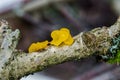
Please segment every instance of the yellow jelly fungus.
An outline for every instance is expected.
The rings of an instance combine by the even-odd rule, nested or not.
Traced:
[[[70,34],[68,38],[65,42],[64,40],[64,44],[69,45],[71,45],[74,41],[74,40]]]
[[[62,44],[71,45],[73,42],[74,41],[70,33],[69,29],[65,28],[61,28],[60,30],[54,30],[51,34],[51,36],[53,40],[51,42],[52,45],[58,46]]]
[[[43,49],[47,47],[48,43],[47,39],[46,41],[42,42],[32,43],[29,48],[29,53],[38,51]]]
[[[54,39],[51,41],[51,45],[52,44],[56,46],[59,46],[63,41],[67,40],[68,36],[68,33],[65,31],[56,30],[52,32],[51,35],[51,37]]]
[[[54,30],[51,34],[52,39],[53,39],[50,43],[51,44],[57,46],[67,45],[71,45],[74,41],[74,40],[71,35],[69,29],[65,28],[61,28],[60,30]],[[28,50],[30,52],[28,53],[39,51],[46,48],[49,43],[46,39],[46,41],[34,43],[31,44]]]
[[[70,33],[69,29],[65,28],[61,28],[60,31],[65,31],[70,34]]]

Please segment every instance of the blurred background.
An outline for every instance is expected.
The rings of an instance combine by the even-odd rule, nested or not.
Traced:
[[[50,35],[51,31],[55,29],[60,29],[61,27],[65,27],[70,29],[73,37],[82,31],[87,31],[97,27],[107,26],[108,27],[114,24],[119,16],[120,14],[120,0],[1,0],[0,3],[0,19],[4,19],[8,21],[10,26],[14,29],[20,29],[21,33],[21,38],[17,47],[17,48],[27,52],[29,45],[34,42],[42,41],[47,40],[51,40]],[[98,60],[99,57],[93,55],[79,61],[72,61],[61,64],[54,66],[51,67],[41,72],[38,72],[32,75],[27,76],[22,78],[21,80],[120,80],[120,67],[116,65],[111,65]]]

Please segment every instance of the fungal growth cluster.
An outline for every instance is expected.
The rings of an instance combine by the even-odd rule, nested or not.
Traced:
[[[49,45],[58,46],[67,45],[71,45],[74,41],[74,40],[71,35],[69,29],[65,28],[61,28],[60,30],[55,30],[51,33],[52,41],[50,42],[48,42],[48,40],[42,42],[32,43],[29,48],[29,50],[28,48],[29,53],[39,51],[44,49]]]

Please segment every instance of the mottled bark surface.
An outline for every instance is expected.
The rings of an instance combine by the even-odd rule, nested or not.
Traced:
[[[97,28],[92,30],[88,32],[83,32],[74,37],[75,41],[74,42],[71,46],[60,46],[62,47],[48,46],[45,50],[38,52],[34,52],[31,54],[26,53],[15,49],[18,42],[20,33],[19,30],[12,31],[9,27],[5,22],[1,22],[0,33],[1,48],[0,49],[0,80],[16,80],[24,76],[37,71],[40,71],[50,66],[58,64],[71,60],[77,60],[88,56],[93,54],[93,53],[97,52],[100,54],[105,54],[111,45],[111,39],[117,34],[119,34],[120,30],[120,19],[118,19],[118,21],[112,26],[108,28],[107,27]]]

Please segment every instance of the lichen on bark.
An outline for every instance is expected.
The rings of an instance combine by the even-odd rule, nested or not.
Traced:
[[[93,53],[97,52],[101,55],[102,54],[106,54],[107,50],[109,49],[111,45],[111,41],[117,33],[118,35],[120,31],[120,21],[118,18],[118,20],[115,24],[108,28],[107,27],[97,28],[92,30],[88,32],[82,32],[76,36],[74,38],[74,43],[70,46],[62,46],[60,47],[50,46],[44,50],[39,52],[34,52],[30,54],[15,49],[19,38],[20,33],[19,30],[12,31],[10,28],[8,28],[4,31],[9,33],[5,33],[4,40],[3,37],[0,37],[3,43],[0,44],[2,44],[0,50],[0,80],[16,80],[24,76],[35,72],[38,71],[44,70],[46,68],[53,65],[60,64],[67,61],[72,60],[77,60],[88,56],[93,54]],[[0,32],[4,29],[0,28]],[[1,23],[5,25],[2,21]],[[0,34],[3,35],[3,33]],[[8,26],[7,24],[6,26]],[[10,29],[10,32],[9,31]]]

